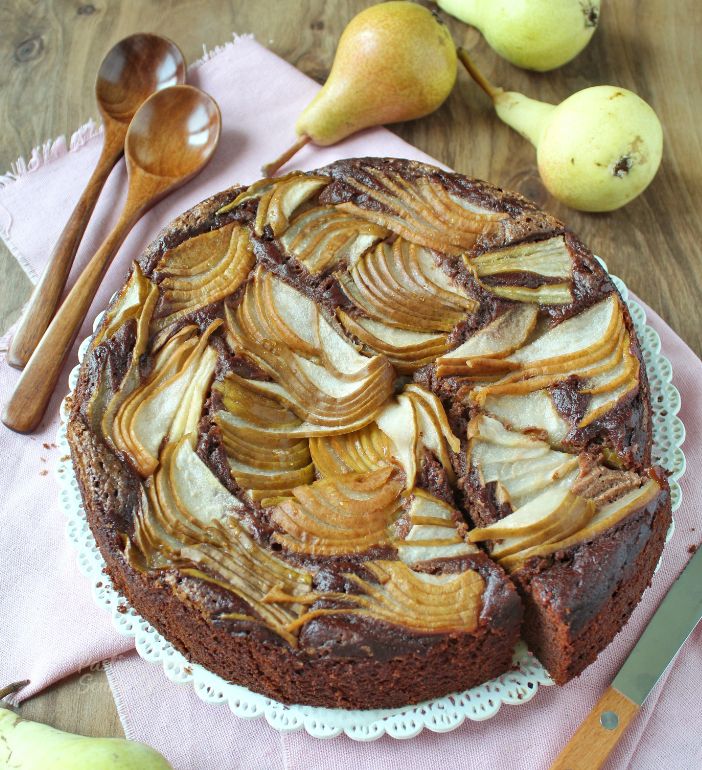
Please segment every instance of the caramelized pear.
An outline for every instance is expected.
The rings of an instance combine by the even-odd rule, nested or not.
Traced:
[[[418,488],[414,490],[408,513],[410,528],[404,538],[395,540],[394,544],[397,549],[400,560],[410,565],[433,559],[458,557],[478,551],[477,547],[467,542],[460,536],[457,528],[462,522],[461,515],[445,502]]]
[[[309,485],[293,489],[294,499],[283,501],[271,511],[271,519],[282,531],[274,533],[273,540],[292,552],[323,556],[338,556],[365,551],[378,546],[388,545],[390,541],[390,526],[399,513],[402,484],[393,466],[387,466],[368,473],[332,476]]]
[[[340,203],[337,208],[386,228],[409,242],[448,254],[459,255],[474,246],[480,235],[499,235],[510,219],[507,213],[494,211],[448,189],[436,178],[422,176],[415,180],[408,180],[391,169],[380,170],[371,162],[361,163],[346,178],[346,183],[358,193],[354,202]]]
[[[249,358],[270,377],[271,381],[251,381],[249,387],[256,392],[282,403],[304,421],[322,427],[334,428],[338,432],[349,432],[367,425],[382,407],[393,387],[394,369],[384,356],[364,357],[325,320],[314,302],[276,277],[259,268],[246,290],[236,311],[226,310],[229,345],[236,351]]]
[[[233,222],[219,229],[207,232],[186,241],[171,251],[165,253],[156,268],[161,296],[157,315],[151,330],[158,333],[152,346],[156,351],[172,332],[173,326],[183,317],[201,308],[216,302],[235,292],[247,277],[254,263],[254,257],[247,230],[238,223]]]
[[[290,225],[280,237],[280,242],[286,252],[292,255],[314,275],[334,266],[342,264],[352,268],[361,256],[370,248],[390,234],[388,230],[381,226],[351,215],[334,206],[318,206],[303,211],[291,221]]]
[[[661,492],[661,486],[653,479],[649,479],[640,488],[632,490],[613,502],[604,506],[591,517],[588,522],[574,533],[564,538],[544,544],[531,547],[517,552],[502,560],[501,564],[509,571],[515,571],[533,556],[546,556],[557,551],[566,549],[583,542],[587,542],[608,529],[615,526],[629,515],[653,503]]]
[[[199,419],[206,393],[214,373],[216,354],[207,344],[209,337],[222,324],[220,320],[212,323],[197,342],[191,339],[181,343],[161,369],[156,368],[152,375],[123,402],[115,417],[113,432],[114,441],[117,447],[128,454],[137,470],[144,476],[152,475],[158,464],[158,453],[163,439],[169,432],[176,417],[181,430],[196,424]]]

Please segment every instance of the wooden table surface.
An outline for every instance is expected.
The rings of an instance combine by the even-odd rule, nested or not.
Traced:
[[[660,313],[698,355],[702,354],[702,260],[700,256],[702,213],[702,100],[700,96],[702,5],[696,0],[651,0],[644,5],[634,0],[603,0],[601,25],[587,49],[577,59],[556,72],[539,74],[518,70],[496,56],[473,28],[448,20],[455,41],[471,50],[477,63],[494,82],[553,103],[590,84],[616,84],[635,90],[655,108],[663,123],[665,138],[664,160],[656,179],[642,196],[622,210],[606,215],[589,215],[571,211],[549,197],[539,181],[533,148],[494,117],[487,97],[461,72],[455,90],[440,110],[423,120],[393,127],[403,138],[460,172],[518,190],[567,222],[628,286]],[[323,82],[331,64],[338,37],[352,15],[371,4],[370,0],[98,0],[4,0],[0,5],[0,172],[46,139],[71,132],[89,117],[97,118],[92,84],[102,55],[119,39],[134,32],[158,32],[176,40],[189,62],[201,56],[203,44],[209,48],[228,41],[230,31],[254,33],[259,41],[315,79]],[[77,674],[26,703],[22,713],[62,728],[95,735],[122,735],[104,672],[97,670]],[[30,282],[7,250],[0,243],[0,333],[15,320],[30,291]]]

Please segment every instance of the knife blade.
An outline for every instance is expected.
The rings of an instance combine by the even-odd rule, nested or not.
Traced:
[[[613,681],[612,686],[635,703],[641,705],[702,617],[702,547],[696,552],[673,584]]]
[[[595,770],[601,767],[659,679],[702,617],[702,548],[699,548],[668,591],[646,628],[609,687],[551,766],[551,770]]]

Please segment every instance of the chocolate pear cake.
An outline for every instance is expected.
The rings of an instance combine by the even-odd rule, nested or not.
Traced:
[[[123,288],[111,302],[83,359],[68,426],[69,441],[88,520],[116,589],[185,656],[231,681],[283,702],[352,708],[399,707],[476,685],[508,671],[520,635],[561,685],[584,670],[624,625],[652,577],[672,514],[665,473],[651,465],[651,413],[645,368],[629,312],[607,274],[573,232],[518,195],[413,161],[368,158],[344,160],[310,173],[296,172],[217,194],[170,223],[134,263]]]

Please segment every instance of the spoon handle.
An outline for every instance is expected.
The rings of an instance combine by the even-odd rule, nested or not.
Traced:
[[[76,253],[100,193],[110,173],[123,151],[126,126],[117,124],[105,133],[104,143],[98,163],[88,183],[57,242],[47,265],[34,289],[13,337],[6,359],[11,366],[21,369],[25,366],[48,326],[60,299]]]
[[[137,201],[131,202],[131,195],[117,224],[79,277],[54,317],[28,362],[2,415],[2,422],[9,428],[17,432],[28,433],[33,431],[42,419],[65,361],[109,264],[133,226],[147,206]]]

